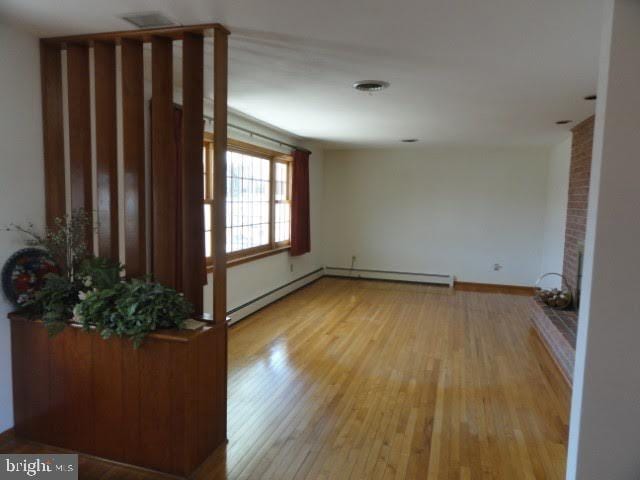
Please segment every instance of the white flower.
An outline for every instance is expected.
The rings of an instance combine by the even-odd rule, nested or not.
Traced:
[[[86,276],[83,282],[85,287],[90,287],[92,284],[92,277],[90,276]]]
[[[82,322],[82,317],[79,312],[80,306],[79,302],[78,304],[75,305],[73,311],[73,320],[80,323]]]
[[[78,294],[79,299],[80,301],[84,301],[86,299],[87,295],[87,293],[83,291],[80,291]],[[78,306],[77,304],[76,307]]]

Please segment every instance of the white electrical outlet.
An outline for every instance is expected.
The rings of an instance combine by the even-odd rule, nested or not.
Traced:
[[[495,271],[499,271],[504,267],[501,264],[497,263],[495,263],[493,267],[493,270]]]

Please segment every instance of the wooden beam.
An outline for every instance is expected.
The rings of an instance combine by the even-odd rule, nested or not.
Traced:
[[[115,45],[101,42],[96,42],[94,46],[96,141],[97,187],[98,241],[98,255],[117,261],[119,260],[117,160],[116,78]]]
[[[118,31],[87,34],[69,36],[51,37],[43,40],[49,44],[58,45],[62,48],[68,48],[69,45],[83,43],[89,46],[97,41],[110,42],[118,44],[124,39],[137,40],[145,42],[152,42],[154,37],[160,36],[175,40],[179,40],[183,39],[186,33],[204,34],[208,31],[212,30],[225,32],[229,35],[229,30],[224,26],[218,23],[206,23],[193,25],[158,28]]]
[[[122,80],[123,157],[124,169],[124,222],[126,274],[130,277],[139,277],[146,275],[146,236],[145,197],[146,193],[145,178],[145,152],[143,47],[142,42],[135,40],[123,40],[121,48]]]
[[[183,39],[183,86],[182,141],[182,161],[181,165],[182,197],[181,206],[182,210],[181,245],[182,290],[185,296],[194,306],[196,314],[201,314],[203,309],[203,283],[206,277],[205,267],[203,203],[203,163],[202,158],[203,128],[203,36],[187,32]]]
[[[71,205],[72,211],[83,209],[87,214],[92,215],[93,208],[92,193],[92,169],[90,99],[89,56],[88,47],[81,45],[71,45],[67,50],[68,105],[69,131],[70,180],[71,192]],[[88,230],[86,242],[89,252],[93,252],[93,230]]]
[[[226,264],[226,182],[227,124],[228,64],[228,32],[216,29],[214,35],[214,120],[215,124],[214,135],[214,198],[213,213],[214,233],[213,259],[214,277],[213,289],[214,301],[214,321],[221,323],[225,323],[227,314],[227,287]]]
[[[152,230],[153,250],[152,259],[153,273],[156,281],[173,288],[178,287],[176,262],[177,256],[177,177],[176,150],[173,125],[172,40],[164,37],[154,37],[152,41],[152,104],[151,127],[152,151]]]
[[[62,86],[61,59],[60,49],[58,46],[40,42],[43,131],[45,205],[47,227],[53,227],[55,218],[64,216],[66,211],[64,141]]]
[[[223,391],[220,398],[224,399],[217,409],[220,420],[217,424],[220,428],[215,437],[226,438],[227,432],[227,371],[228,367],[227,306],[226,228],[226,202],[227,164],[226,160],[227,152],[227,130],[228,62],[228,31],[220,29],[214,29],[214,120],[215,124],[214,133],[214,163],[213,167],[214,183],[213,226],[214,230],[213,261],[214,272],[213,291],[213,317],[216,324],[224,327],[224,339],[222,343],[224,350],[219,356],[224,359],[224,371]]]

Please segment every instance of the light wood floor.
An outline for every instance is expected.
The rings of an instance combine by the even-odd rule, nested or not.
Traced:
[[[250,317],[231,328],[229,351],[229,444],[212,455],[195,475],[197,479],[459,479],[564,479],[570,391],[529,323],[527,297],[473,292],[454,292],[442,287],[325,278]],[[83,457],[80,469],[81,479],[150,479],[162,477]],[[27,452],[38,448],[27,442],[15,441],[0,449]]]

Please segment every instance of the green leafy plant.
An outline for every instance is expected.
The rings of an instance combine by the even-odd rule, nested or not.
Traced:
[[[76,282],[70,281],[67,277],[55,274],[49,274],[43,288],[37,292],[34,298],[23,305],[21,312],[30,317],[41,317],[50,335],[52,336],[62,331],[73,315],[73,309],[79,300],[80,285]]]
[[[92,289],[106,289],[111,288],[120,282],[123,267],[119,264],[108,259],[92,257],[85,258],[77,269],[78,273],[72,278],[55,274],[48,274],[43,288],[37,292],[32,300],[24,304],[22,312],[32,317],[41,317],[50,334],[54,335],[60,332],[72,318],[74,307],[86,296],[86,292]]]
[[[150,283],[135,279],[128,282],[121,282],[114,285],[109,288],[97,289],[88,292],[74,310],[75,320],[81,323],[85,329],[96,328],[102,337],[106,339],[114,335],[131,338],[136,348],[140,346],[145,336],[156,329],[171,328],[181,328],[184,322],[192,313],[192,305],[185,300],[183,296],[174,290],[156,283]]]
[[[43,233],[39,233],[33,224],[29,223],[26,227],[15,224],[9,225],[6,230],[22,233],[26,236],[28,245],[41,247],[48,251],[65,276],[72,282],[82,263],[87,257],[92,256],[88,248],[87,241],[88,235],[93,235],[94,229],[92,215],[79,208],[68,215],[54,218],[53,226],[46,229]]]
[[[108,259],[95,257],[88,250],[86,240],[92,229],[92,217],[81,210],[77,210],[72,215],[54,219],[54,227],[39,235],[32,224],[27,227],[12,225],[7,230],[20,232],[28,236],[28,244],[45,248],[61,268],[61,274],[48,274],[43,288],[32,299],[23,305],[22,312],[32,317],[41,317],[51,336],[57,334],[72,320],[81,323],[86,330],[96,328],[102,337],[106,339],[114,335],[131,338],[136,348],[140,345],[146,335],[156,329],[169,328],[180,328],[193,311],[192,305],[173,289],[154,283],[141,280],[124,280],[122,276],[123,266]]]
[[[110,288],[118,283],[122,280],[122,274],[124,266],[107,258],[97,257],[89,257],[84,259],[80,265],[78,278],[85,287],[97,289]]]

